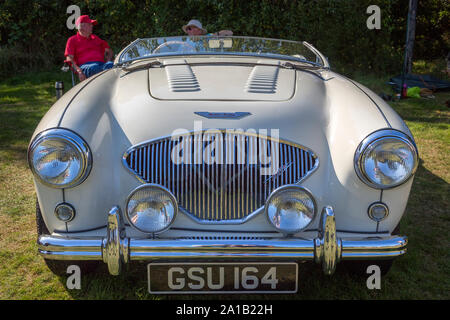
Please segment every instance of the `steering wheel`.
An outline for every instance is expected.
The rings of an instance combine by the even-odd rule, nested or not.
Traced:
[[[152,54],[155,54],[160,53],[161,50],[165,48],[169,49],[169,52],[196,52],[196,50],[191,44],[181,41],[169,41],[160,45],[155,49],[153,50]]]

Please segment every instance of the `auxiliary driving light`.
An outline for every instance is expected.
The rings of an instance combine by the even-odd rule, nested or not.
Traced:
[[[145,184],[135,189],[130,195],[127,202],[126,209],[127,217],[131,225],[140,231],[147,233],[159,233],[168,229],[175,219],[178,209],[178,207],[176,199],[170,191],[160,185],[152,184]]]
[[[266,203],[265,210],[267,218],[274,227],[281,232],[288,234],[292,234],[300,231],[306,228],[313,220],[315,216],[316,210],[315,202],[311,194],[305,188],[295,185],[285,185],[272,192]]]

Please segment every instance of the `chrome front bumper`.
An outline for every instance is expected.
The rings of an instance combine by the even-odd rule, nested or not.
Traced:
[[[162,259],[179,260],[197,259],[210,260],[243,260],[263,261],[288,260],[309,260],[321,263],[325,274],[333,274],[339,261],[346,260],[391,259],[406,253],[407,238],[403,236],[373,237],[367,238],[337,238],[334,213],[332,207],[325,207],[322,211],[318,237],[314,239],[289,238],[257,240],[197,240],[175,239],[135,239],[126,237],[123,220],[119,207],[114,207],[108,214],[107,236],[103,238],[75,238],[43,235],[38,238],[38,251],[45,259],[64,260],[103,260],[108,266],[109,272],[113,275],[119,275],[123,265],[132,260],[158,260]]]

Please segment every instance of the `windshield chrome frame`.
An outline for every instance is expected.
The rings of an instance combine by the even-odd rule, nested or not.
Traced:
[[[281,41],[288,43],[301,44],[318,58],[323,63],[319,63],[303,59],[297,58],[293,56],[285,55],[274,53],[265,53],[263,55],[251,52],[216,52],[212,51],[208,52],[198,52],[192,53],[180,52],[153,54],[146,56],[139,57],[123,61],[124,55],[139,41],[143,41],[153,39],[165,38],[170,40],[170,38],[189,38],[192,36],[181,35],[181,36],[158,37],[150,38],[139,38],[135,40],[128,45],[119,53],[116,65],[119,66],[139,60],[152,58],[180,56],[204,56],[208,55],[221,56],[249,56],[266,58],[271,59],[280,59],[311,64],[318,67],[325,68],[329,68],[329,65],[325,57],[315,48],[310,44],[304,41],[303,42],[290,40],[244,36],[193,36],[191,37],[196,37],[218,39],[243,39],[258,40]]]

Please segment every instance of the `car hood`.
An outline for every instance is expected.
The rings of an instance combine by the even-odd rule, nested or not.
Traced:
[[[256,63],[262,60],[253,58],[253,60],[230,60],[236,65],[201,65],[188,67],[182,59],[171,60],[172,66],[144,69],[128,72],[120,68],[115,68],[83,81],[62,97],[47,114],[36,129],[35,134],[49,127],[63,127],[70,128],[78,133],[91,145],[93,141],[100,142],[98,134],[103,135],[113,132],[124,138],[124,149],[141,142],[169,135],[180,129],[191,131],[199,129],[255,129],[279,130],[279,137],[299,143],[312,148],[317,144],[323,144],[325,140],[344,139],[355,148],[369,133],[389,126],[404,129],[401,119],[386,106],[375,104],[368,94],[344,77],[329,71],[316,72],[279,68],[279,60],[270,60],[273,66],[237,65],[243,61]],[[276,79],[272,92],[250,92],[248,82],[254,73],[263,74]],[[189,68],[195,76],[197,83],[191,83],[190,91],[172,90],[170,81],[171,77],[185,74]],[[212,113],[212,117],[203,116]],[[235,117],[244,114],[248,116]]]
[[[252,63],[245,63],[237,61],[231,61],[226,64],[215,61],[210,61],[201,63],[189,62],[185,59],[171,59],[160,61],[165,68],[150,68],[149,73],[149,94],[156,99],[165,100],[238,100],[252,101],[256,100],[265,101],[283,101],[291,99],[294,95],[296,83],[295,71],[280,67],[281,61],[258,60]]]

